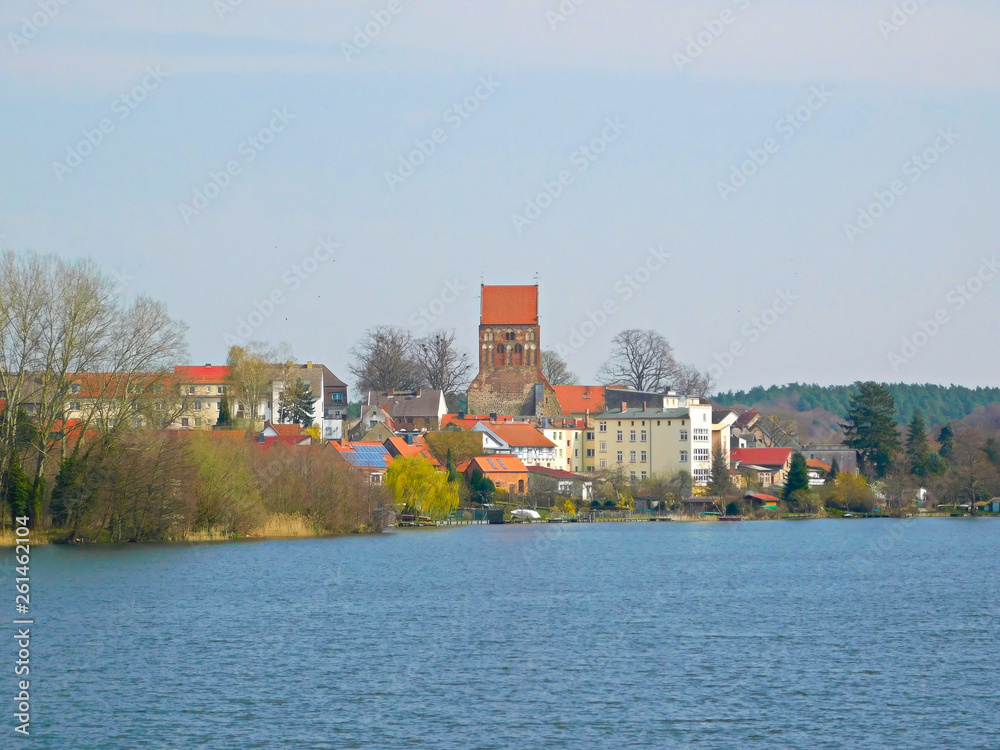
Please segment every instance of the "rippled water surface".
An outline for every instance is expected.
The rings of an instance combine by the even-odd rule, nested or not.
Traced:
[[[915,521],[831,521],[724,524],[585,524],[473,527],[318,540],[185,545],[39,548],[33,551],[32,740],[0,746],[51,748],[957,748],[1000,748],[1000,631],[998,627],[1000,520],[938,519]],[[9,668],[4,666],[6,693],[14,689]],[[4,646],[4,664],[13,663],[13,649]]]

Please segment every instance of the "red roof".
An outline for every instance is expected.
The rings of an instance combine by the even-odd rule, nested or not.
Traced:
[[[793,452],[793,448],[739,448],[731,450],[731,459],[740,461],[744,464],[769,467],[783,467],[789,460]]]
[[[383,444],[388,452],[394,456],[408,457],[421,456],[427,459],[436,467],[440,468],[441,464],[433,455],[430,451],[424,439],[418,436],[414,438],[413,444],[407,443],[406,438],[396,437],[388,438]]]
[[[482,285],[481,290],[481,325],[538,325],[538,286],[490,286]]]
[[[513,423],[497,423],[489,425],[489,429],[512,447],[555,447],[555,444],[531,424],[511,422]]]
[[[275,431],[278,436],[302,436],[303,434],[301,426],[297,424],[279,424],[267,423],[265,427],[269,427]]]
[[[526,468],[529,472],[554,478],[565,479],[579,480],[584,478],[578,475],[568,471],[557,469],[553,469],[546,467],[533,465]]]
[[[810,468],[820,469],[828,473],[832,470],[832,466],[818,459],[807,459],[806,464]]]
[[[466,470],[478,467],[485,476],[492,474],[511,473],[526,473],[527,470],[525,466],[516,456],[508,454],[498,454],[494,455],[473,457],[465,464]]]
[[[466,431],[471,430],[478,422],[491,422],[490,415],[467,415],[464,417],[460,417],[456,414],[447,414],[442,417],[441,424],[442,429],[450,425],[455,425]],[[511,416],[498,415],[496,422],[511,422],[515,419]]]
[[[555,385],[553,387],[560,405],[565,415],[578,414],[585,414],[589,409],[589,413],[602,413],[605,409],[605,386]]]
[[[278,435],[263,438],[257,442],[261,446],[270,446],[278,443],[283,444],[297,446],[311,444],[312,438],[307,435]]]
[[[230,378],[230,368],[227,366],[208,366],[177,366],[173,369],[183,383],[203,382],[214,383],[225,383]]]

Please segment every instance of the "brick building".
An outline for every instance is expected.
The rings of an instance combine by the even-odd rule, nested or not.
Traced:
[[[473,413],[524,416],[562,416],[562,410],[553,388],[542,373],[540,364],[541,350],[537,286],[483,286],[481,290],[481,315],[478,353],[479,373],[468,389],[468,412]]]

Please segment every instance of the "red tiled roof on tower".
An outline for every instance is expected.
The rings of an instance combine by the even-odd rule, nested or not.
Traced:
[[[538,287],[533,285],[511,286],[490,286],[482,285],[481,290],[481,325],[538,325]]]

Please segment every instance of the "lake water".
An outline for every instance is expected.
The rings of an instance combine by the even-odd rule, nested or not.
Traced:
[[[465,527],[335,539],[186,545],[36,548],[33,552],[32,738],[24,742],[14,735],[9,701],[0,746],[34,748],[674,748],[1000,748],[999,521],[983,519],[933,519],[916,521],[857,520],[726,524],[584,524]],[[12,698],[10,618],[5,616],[4,691]]]

